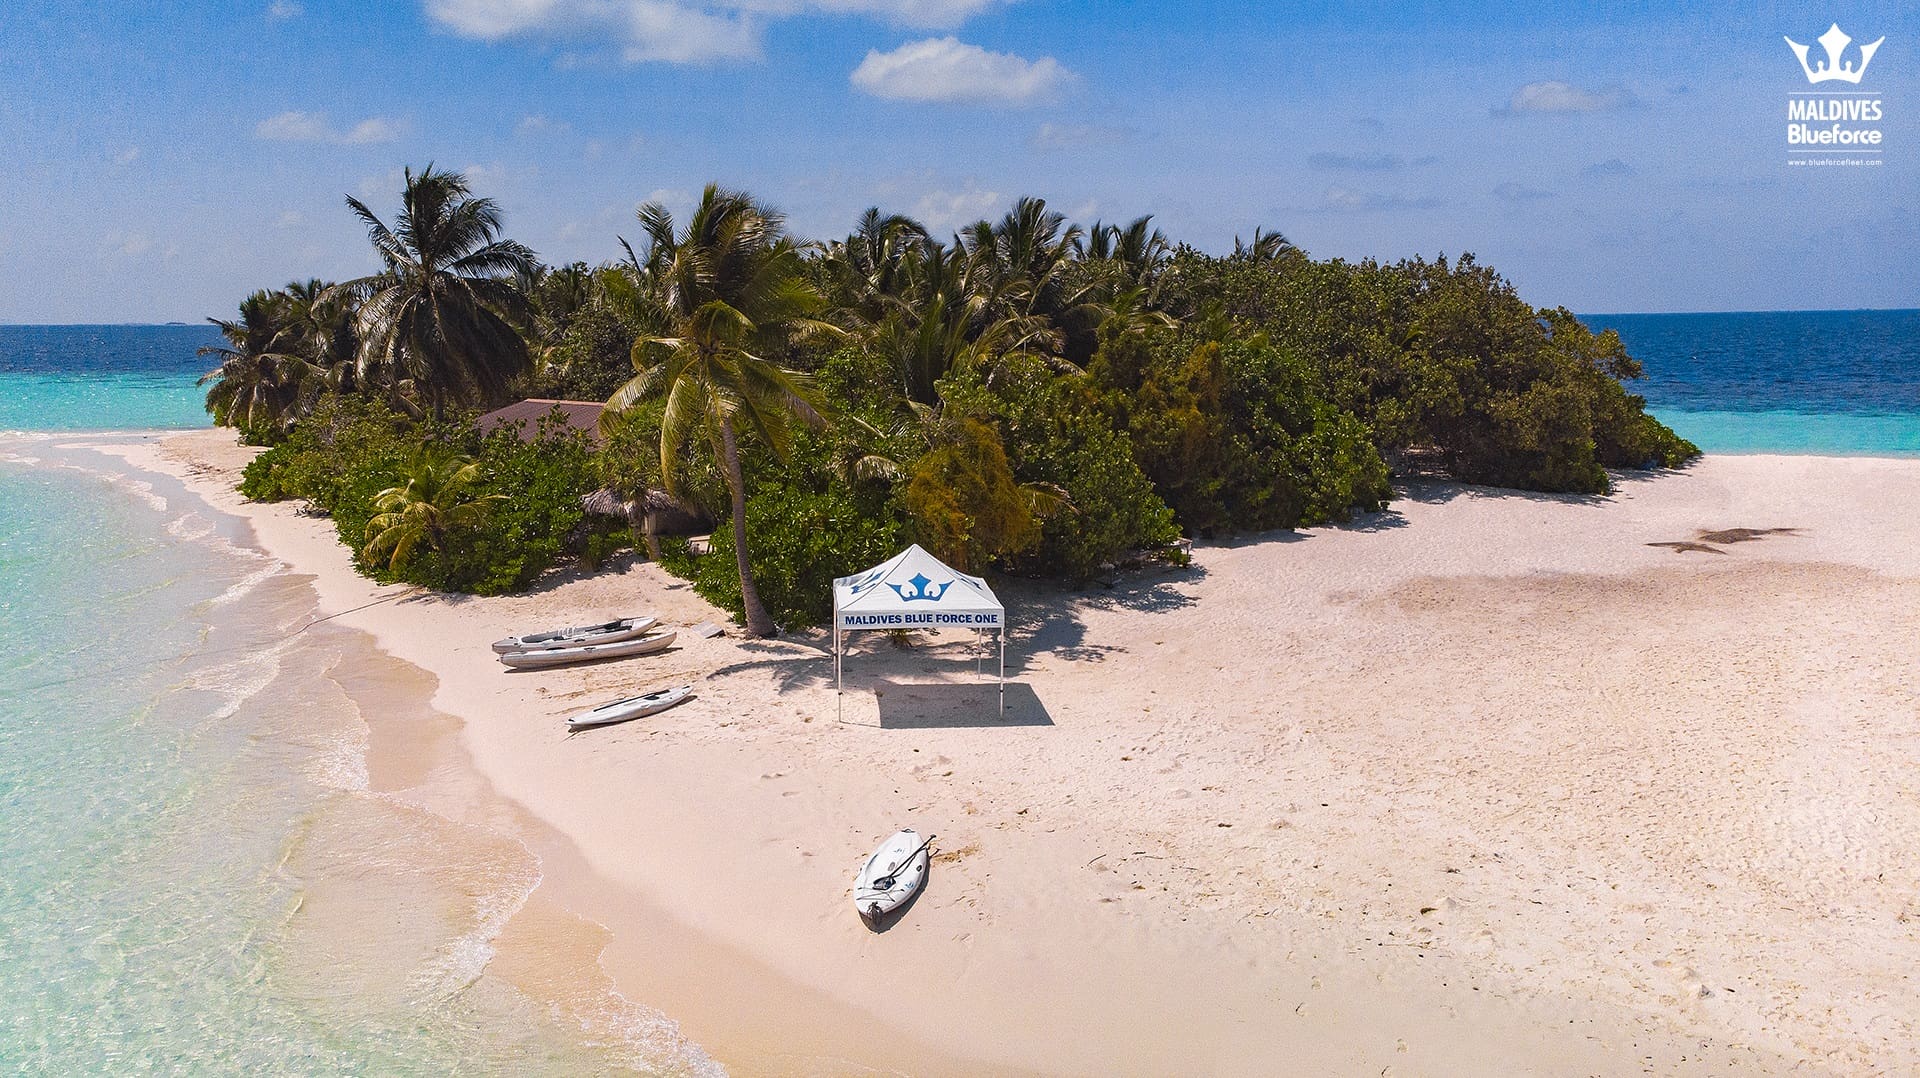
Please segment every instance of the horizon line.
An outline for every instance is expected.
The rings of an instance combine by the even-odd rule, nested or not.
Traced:
[[[1638,311],[1575,311],[1576,316],[1583,318],[1634,316],[1680,316],[1703,315],[1770,314],[1899,313],[1920,313],[1920,306],[1913,307],[1797,308],[1763,309]],[[56,323],[0,321],[0,328],[153,328],[211,326],[207,319],[191,320],[104,322],[62,322]]]

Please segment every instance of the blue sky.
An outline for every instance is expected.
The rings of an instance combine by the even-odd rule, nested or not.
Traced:
[[[1551,12],[1477,4],[1118,4],[929,0],[255,0],[163,13],[133,4],[13,1],[0,22],[0,322],[160,321],[226,315],[246,291],[299,278],[356,276],[377,265],[342,197],[353,193],[390,215],[403,165],[456,167],[504,206],[509,233],[552,261],[612,259],[646,198],[684,208],[706,181],[745,187],[787,211],[794,231],[815,239],[844,234],[870,204],[948,229],[1034,193],[1082,222],[1152,213],[1169,235],[1218,252],[1259,226],[1278,229],[1318,257],[1385,258],[1471,251],[1509,275],[1531,302],[1593,312],[1919,306],[1920,8],[1907,4],[1564,5]],[[1809,43],[1835,21],[1862,43],[1885,35],[1861,85],[1884,100],[1885,161],[1879,167],[1788,167],[1786,95],[1811,88],[1782,36]]]

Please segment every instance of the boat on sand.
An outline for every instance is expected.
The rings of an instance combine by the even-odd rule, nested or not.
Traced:
[[[661,712],[690,698],[693,694],[693,685],[684,685],[660,690],[611,702],[571,716],[567,720],[570,731],[624,722]]]
[[[923,838],[913,829],[903,829],[884,841],[862,868],[856,878],[853,897],[857,909],[866,921],[874,922],[903,905],[923,886],[927,878],[929,863],[928,849],[934,836]]]
[[[518,669],[542,668],[609,659],[624,658],[657,653],[671,646],[677,634],[672,631],[662,631],[631,639],[610,643],[506,653],[498,656],[502,664]]]
[[[657,619],[649,616],[617,619],[594,625],[568,627],[506,638],[492,643],[492,649],[497,654],[579,647],[617,642],[642,636],[656,624]]]

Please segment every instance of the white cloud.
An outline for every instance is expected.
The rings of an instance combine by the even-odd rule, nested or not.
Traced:
[[[870,51],[850,76],[854,86],[871,95],[887,99],[922,102],[972,102],[1017,105],[1038,103],[1052,98],[1073,81],[1074,75],[1050,56],[1031,61],[1012,54],[991,52],[949,36],[910,42],[888,52]]]
[[[863,15],[875,17],[894,25],[933,29],[949,29],[957,27],[973,16],[1000,4],[1004,0],[737,0],[742,10],[777,16],[789,16],[812,12],[835,15]]]
[[[1115,127],[1087,124],[1058,124],[1047,122],[1039,125],[1027,139],[1028,146],[1039,153],[1120,145],[1133,141],[1136,135],[1133,129],[1125,127]]]
[[[1002,207],[1005,202],[999,193],[980,188],[975,181],[970,181],[959,191],[937,190],[926,193],[919,198],[911,215],[936,235],[953,231],[984,218]]]
[[[297,228],[304,223],[304,215],[298,211],[288,210],[278,214],[275,222],[276,226],[282,228]]]
[[[340,139],[347,144],[369,144],[396,141],[400,136],[400,129],[398,124],[388,119],[375,117],[364,120],[357,124]]]
[[[283,21],[298,17],[303,13],[303,7],[294,0],[272,0],[267,9],[267,14],[270,19]]]
[[[367,118],[344,132],[333,127],[325,113],[291,110],[261,121],[255,128],[256,137],[266,140],[360,145],[396,141],[400,136],[402,127],[395,121],[379,117]]]
[[[627,62],[659,61],[673,63],[694,63],[757,58],[760,54],[760,20],[751,13],[737,9],[722,11],[687,6],[668,0],[426,0],[427,16],[458,35],[490,41],[521,37],[598,40],[611,37],[621,45],[620,54]]]
[[[486,40],[495,40],[551,24],[560,18],[567,6],[559,0],[427,0],[426,10],[429,17],[461,35]]]
[[[116,230],[108,233],[103,237],[102,246],[108,255],[133,258],[143,255],[153,250],[155,244],[152,238],[146,234],[138,231],[126,232]]]
[[[508,179],[508,169],[498,161],[490,164],[473,163],[468,165],[460,171],[476,195],[487,195],[490,189],[496,189]]]
[[[630,39],[621,56],[629,63],[653,61],[684,64],[729,60],[757,59],[761,53],[758,21],[739,14],[723,15],[687,8],[674,3],[649,0],[628,0],[627,27]]]
[[[1308,164],[1317,169],[1344,171],[1395,171],[1410,166],[1421,167],[1434,164],[1439,159],[1432,155],[1425,155],[1409,160],[1397,154],[1387,153],[1359,153],[1321,152],[1309,155]]]
[[[1335,186],[1327,188],[1323,200],[1323,209],[1340,212],[1375,212],[1431,209],[1440,206],[1439,200],[1431,197],[1412,197],[1386,193],[1370,192]]]
[[[114,160],[114,165],[123,167],[131,164],[141,156],[143,151],[141,147],[135,146],[126,149],[115,155]]]
[[[1602,111],[1632,106],[1638,102],[1624,87],[1614,86],[1592,91],[1561,81],[1543,81],[1524,85],[1514,92],[1507,106],[1495,109],[1495,113],[1574,113]]]
[[[361,201],[371,203],[384,199],[397,200],[404,187],[405,181],[405,172],[402,167],[396,166],[381,174],[363,177],[356,188]]]
[[[616,45],[619,56],[628,62],[700,63],[760,58],[764,27],[773,20],[805,16],[867,16],[893,25],[925,29],[954,29],[976,14],[1012,0],[423,0],[427,17],[457,35],[489,41],[523,38]],[[587,62],[579,56],[562,54],[561,64]]]
[[[542,114],[531,114],[522,118],[516,126],[515,133],[521,137],[529,137],[548,133],[563,134],[570,130],[570,125],[562,121],[555,121]]]

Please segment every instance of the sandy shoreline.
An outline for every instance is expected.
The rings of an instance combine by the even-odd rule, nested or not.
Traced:
[[[696,641],[655,660],[535,674],[505,673],[484,644],[513,630],[645,609],[681,626],[717,616],[683,584],[644,564],[503,599],[403,598],[353,575],[329,522],[237,498],[233,473],[249,454],[212,430],[124,450],[133,464],[180,476],[213,505],[248,519],[262,548],[312,578],[321,609],[433,677],[433,707],[460,718],[459,749],[480,782],[525,812],[546,880],[503,936],[565,929],[567,963],[593,952],[622,993],[676,1018],[688,1036],[737,1073],[1260,1073],[1279,1061],[1317,1073],[1636,1073],[1909,1071],[1916,1066],[1920,811],[1920,684],[1912,641],[1920,638],[1920,461],[1718,456],[1682,474],[1630,480],[1608,500],[1495,494],[1425,486],[1360,525],[1199,549],[1194,570],[1127,579],[1080,594],[1010,587],[1009,717],[993,723],[958,638],[904,652],[865,638],[850,661],[845,723],[837,723],[823,639]],[[890,932],[868,933],[844,901],[853,868],[880,834],[907,823],[940,834],[943,854],[927,893]],[[567,740],[555,717],[616,690],[697,679],[701,700],[654,719]],[[1740,526],[1804,529],[1710,553],[1646,546]],[[405,737],[376,735],[369,766],[405,780]]]

